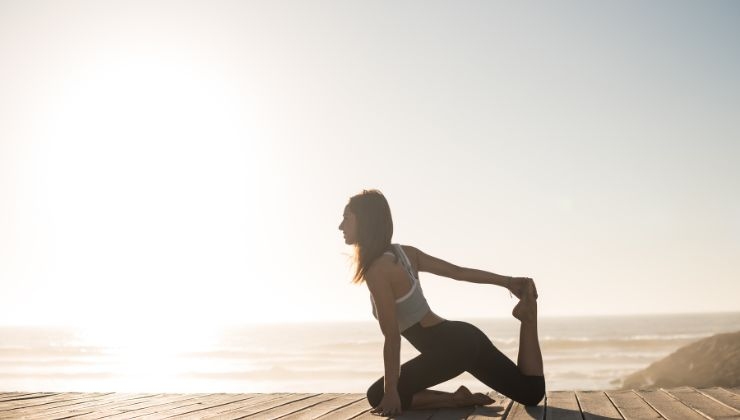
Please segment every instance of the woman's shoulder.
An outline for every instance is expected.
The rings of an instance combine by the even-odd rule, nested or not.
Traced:
[[[397,246],[402,246],[399,244],[391,244],[386,251],[385,251],[378,257],[372,262],[371,266],[375,266],[388,267],[396,265],[399,261],[400,256],[397,251]]]
[[[401,248],[404,252],[407,252],[416,250],[417,249],[413,246],[408,244],[395,243],[393,243],[389,246],[389,250]]]
[[[401,244],[396,244],[397,246],[401,248],[405,255],[411,260],[415,260],[418,252],[417,248],[411,245],[405,244],[407,245]]]
[[[401,264],[401,258],[406,258],[413,266],[415,261],[417,261],[417,254],[418,250],[414,246],[395,243],[388,247],[390,248],[382,254],[376,261],[383,265],[394,266]],[[399,251],[403,253],[402,256]]]
[[[413,269],[418,269],[418,260],[419,250],[415,247],[411,245],[403,245],[399,244],[407,258],[410,264],[415,268]]]
[[[416,251],[417,247],[416,249],[414,246],[406,244],[395,244],[402,248],[403,251],[408,254],[408,253],[412,253]]]

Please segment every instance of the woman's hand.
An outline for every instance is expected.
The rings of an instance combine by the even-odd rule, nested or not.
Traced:
[[[526,286],[528,282],[532,282],[532,284],[535,300],[538,296],[533,281],[531,278],[523,277],[510,277],[509,283],[506,287],[511,293],[519,299],[521,299],[526,290]]]
[[[379,405],[370,410],[371,413],[379,414],[388,417],[397,415],[401,415],[402,411],[400,397],[397,390],[393,390],[395,391],[385,393]]]

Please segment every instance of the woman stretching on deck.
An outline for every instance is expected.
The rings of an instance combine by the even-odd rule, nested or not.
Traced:
[[[373,313],[385,338],[383,352],[385,374],[368,388],[367,397],[373,413],[390,416],[400,414],[402,410],[457,407],[491,404],[493,400],[481,393],[473,394],[463,385],[454,394],[427,389],[457,376],[466,371],[494,390],[524,405],[537,405],[545,395],[545,382],[537,329],[537,294],[533,279],[524,277],[508,277],[476,269],[460,267],[429,255],[411,246],[391,243],[393,226],[389,204],[379,190],[365,190],[351,198],[345,208],[339,229],[343,231],[346,244],[354,245],[355,283],[365,281],[370,292]],[[444,319],[432,312],[423,295],[417,274],[422,271],[458,280],[505,287],[520,300],[511,313],[521,322],[517,365],[497,349],[480,329],[469,323]],[[400,336],[407,339],[421,354],[400,365]]]

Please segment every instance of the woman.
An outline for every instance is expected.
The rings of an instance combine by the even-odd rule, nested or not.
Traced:
[[[385,375],[368,388],[367,397],[374,413],[390,416],[400,414],[403,410],[470,406],[491,404],[493,400],[480,393],[473,394],[463,386],[453,393],[430,390],[428,388],[453,378],[466,371],[493,389],[524,405],[536,405],[544,397],[545,387],[542,358],[538,340],[537,323],[536,289],[532,278],[503,276],[485,271],[461,267],[431,256],[412,246],[391,244],[393,225],[389,205],[379,190],[365,190],[349,199],[339,229],[343,231],[346,244],[354,245],[355,283],[365,282],[369,288],[373,313],[384,336],[383,354]],[[422,271],[458,280],[503,286],[520,299],[512,313],[521,322],[517,365],[497,349],[480,329],[466,322],[443,319],[430,310],[419,283],[417,274]],[[421,354],[400,366],[400,336],[407,339]]]

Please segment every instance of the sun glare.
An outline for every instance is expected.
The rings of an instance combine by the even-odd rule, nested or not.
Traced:
[[[222,331],[210,325],[184,324],[141,324],[137,323],[87,327],[78,330],[78,338],[82,347],[88,346],[97,348],[103,352],[100,364],[107,365],[109,370],[114,376],[111,383],[119,390],[140,390],[144,387],[153,392],[160,390],[187,390],[180,381],[183,372],[202,371],[211,371],[221,367],[207,358],[192,357],[197,353],[205,353],[217,347],[219,338]]]
[[[71,322],[108,322],[155,319],[166,310],[169,319],[191,313],[190,304],[198,302],[200,320],[218,314],[219,301],[202,299],[202,283],[229,275],[236,278],[248,278],[246,259],[249,254],[251,213],[255,207],[248,193],[260,177],[259,186],[269,189],[271,181],[261,176],[269,162],[251,120],[254,116],[248,99],[238,95],[213,70],[175,59],[152,56],[122,57],[99,57],[95,63],[81,63],[85,74],[68,74],[53,100],[40,115],[38,141],[33,151],[34,189],[41,192],[34,219],[47,222],[50,264],[46,277],[48,302],[43,306],[54,312],[54,296],[65,296],[67,303],[61,317],[68,317]],[[110,299],[86,299],[89,293],[108,295]],[[53,314],[39,312],[38,319],[51,319]],[[135,335],[135,340],[150,340],[147,335]]]

